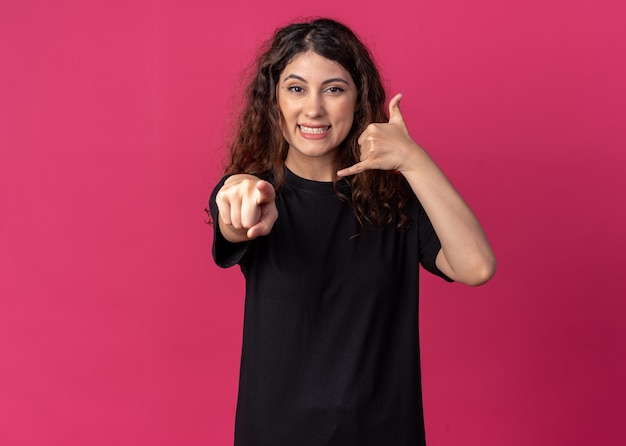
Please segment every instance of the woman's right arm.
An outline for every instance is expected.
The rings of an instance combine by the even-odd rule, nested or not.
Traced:
[[[237,174],[229,177],[217,194],[216,201],[219,210],[218,221],[220,231],[224,238],[233,243],[248,241],[269,234],[278,216],[275,201],[275,189],[270,183],[252,175],[246,174]]]

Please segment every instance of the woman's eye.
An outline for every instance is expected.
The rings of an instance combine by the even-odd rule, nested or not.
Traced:
[[[343,92],[344,90],[343,88],[334,86],[333,87],[329,87],[326,91],[329,93],[333,94],[337,94]]]
[[[287,88],[290,91],[296,93],[301,93],[305,90],[301,87],[299,86],[291,86]]]

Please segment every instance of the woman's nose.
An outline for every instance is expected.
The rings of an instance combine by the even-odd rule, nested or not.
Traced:
[[[324,110],[322,98],[316,94],[309,94],[306,99],[304,112],[305,116],[310,117],[316,117],[324,115]]]

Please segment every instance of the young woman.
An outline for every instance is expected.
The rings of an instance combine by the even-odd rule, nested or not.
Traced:
[[[349,28],[332,20],[321,19],[280,28],[265,46],[248,89],[243,110],[230,149],[229,164],[209,203],[214,227],[213,255],[217,264],[225,268],[239,264],[246,280],[243,347],[234,443],[239,446],[316,446],[419,445],[425,442],[421,395],[418,332],[418,265],[447,280],[478,286],[494,276],[496,261],[477,218],[426,152],[411,139],[399,107],[401,94],[391,98],[386,116],[384,88],[369,52]]]

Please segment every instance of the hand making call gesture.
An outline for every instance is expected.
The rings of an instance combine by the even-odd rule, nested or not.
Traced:
[[[389,106],[389,121],[385,123],[371,123],[359,137],[358,142],[361,148],[360,162],[349,167],[338,171],[337,176],[342,177],[357,174],[366,170],[376,169],[385,170],[396,170],[401,172],[412,167],[415,156],[422,150],[412,139],[402,116],[399,105],[403,94],[398,94],[391,99]]]

